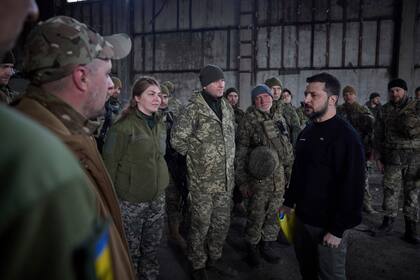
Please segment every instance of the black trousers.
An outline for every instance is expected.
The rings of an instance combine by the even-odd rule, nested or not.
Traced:
[[[322,279],[346,279],[345,272],[345,264],[347,248],[344,236],[338,248],[330,248],[322,245],[322,241],[326,231],[322,228],[316,227],[297,221],[295,230],[294,241],[294,245],[296,256],[298,261],[301,274],[303,280]]]

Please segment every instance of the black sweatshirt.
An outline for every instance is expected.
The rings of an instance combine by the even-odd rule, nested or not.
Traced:
[[[290,207],[296,206],[296,214],[303,223],[322,228],[336,236],[341,238],[344,231],[359,224],[361,220],[361,214],[365,176],[365,161],[363,147],[357,133],[349,123],[337,116],[320,123],[311,122],[300,134],[296,144],[296,153],[291,178],[290,186],[286,191],[284,205]]]

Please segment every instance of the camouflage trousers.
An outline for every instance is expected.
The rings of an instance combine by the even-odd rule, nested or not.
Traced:
[[[135,271],[138,279],[145,279],[152,280],[157,279],[159,272],[159,266],[157,252],[161,241],[164,221],[165,195],[163,192],[158,198],[150,202],[134,203],[122,200],[119,201],[124,225],[125,233],[127,238],[129,249]]]
[[[368,170],[366,166],[366,173],[364,187],[364,195],[363,204],[366,208],[367,207],[371,206],[372,196],[370,192],[369,185],[369,181]]]
[[[206,262],[208,258],[215,260],[221,258],[223,246],[227,235],[230,223],[231,194],[226,192],[220,193],[204,193],[196,191],[191,191],[189,196],[190,200],[191,225],[190,226],[188,244],[188,257],[194,270],[202,268],[206,266]]]
[[[276,210],[282,205],[284,190],[267,190],[270,188],[259,186],[253,190],[253,194],[248,203],[248,217],[245,232],[245,239],[251,244],[255,245],[259,243],[261,239],[264,241],[276,241],[279,231],[279,226],[276,217]]]
[[[174,224],[178,223],[179,224],[183,220],[182,215],[182,208],[181,210],[182,199],[180,191],[171,179],[169,184],[165,191],[166,199],[166,211],[169,223]]]
[[[416,181],[420,180],[420,163],[414,163],[416,164],[394,165],[385,164],[384,171],[384,176],[383,180],[384,194],[383,207],[386,216],[396,217],[398,212],[398,204],[401,187],[403,190],[404,200],[403,211],[404,215],[408,217],[411,220],[418,221],[419,215],[419,206],[418,197],[420,189],[420,186],[416,186]]]

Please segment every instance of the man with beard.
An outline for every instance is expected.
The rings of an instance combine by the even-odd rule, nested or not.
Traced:
[[[404,240],[413,244],[419,244],[420,240],[417,235],[416,224],[419,218],[418,194],[420,189],[415,180],[419,180],[420,168],[420,101],[410,100],[407,94],[407,85],[405,81],[401,79],[394,79],[388,83],[388,88],[390,101],[383,106],[375,127],[375,142],[378,153],[378,162],[379,167],[384,173],[383,185],[384,189],[384,194],[383,207],[385,214],[382,224],[379,228],[378,233],[387,233],[392,231],[394,222],[398,212],[399,193],[402,187],[404,193],[404,204],[403,209],[405,221],[405,231]]]
[[[296,145],[295,159],[292,171],[290,186],[286,191],[280,212],[289,213],[295,207],[297,221],[294,238],[295,250],[303,279],[346,279],[345,274],[346,244],[344,232],[360,223],[363,197],[363,189],[365,174],[365,161],[363,147],[359,138],[349,123],[336,116],[336,105],[340,90],[340,83],[335,77],[327,73],[321,73],[308,78],[305,94],[305,113],[311,120],[299,135]]]

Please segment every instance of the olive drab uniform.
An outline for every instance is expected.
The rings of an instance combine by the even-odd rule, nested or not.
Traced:
[[[237,168],[235,176],[238,185],[248,184],[252,194],[248,207],[248,219],[246,229],[246,239],[251,244],[258,244],[260,240],[267,241],[276,241],[279,229],[276,219],[276,209],[282,205],[283,196],[286,184],[290,176],[290,172],[293,161],[293,148],[289,141],[286,123],[282,115],[277,110],[273,113],[266,113],[252,107],[246,114],[238,129],[238,141],[236,153],[236,162]],[[249,156],[253,149],[263,146],[268,147],[274,151],[279,163],[273,173],[264,179],[257,179],[251,175],[249,161]]]
[[[375,143],[381,160],[384,164],[384,178],[383,182],[384,190],[384,196],[383,207],[385,211],[385,216],[392,217],[397,217],[399,195],[402,186],[404,194],[404,202],[403,211],[405,216],[411,221],[419,221],[419,215],[418,196],[420,188],[415,182],[419,180],[420,176],[420,101],[409,100],[406,96],[401,102],[397,104],[389,102],[382,106],[378,119],[375,126]]]
[[[272,112],[278,111],[284,118],[286,122],[289,136],[290,142],[294,145],[299,134],[301,130],[300,125],[300,121],[298,116],[294,108],[293,107],[283,103],[283,101],[279,100],[273,100],[273,105],[271,109],[271,113]]]
[[[364,146],[366,157],[368,159],[372,153],[373,145],[373,132],[374,124],[375,120],[373,115],[370,110],[366,107],[359,104],[356,102],[352,104],[345,103],[337,107],[337,114],[341,117],[349,122],[358,133]],[[363,206],[366,211],[373,211],[371,204],[372,196],[369,190],[368,176],[365,176],[364,197]]]
[[[222,250],[227,234],[230,222],[231,197],[234,184],[235,131],[233,110],[223,97],[220,101],[222,117],[218,117],[203,97],[204,92],[193,95],[184,111],[177,120],[172,130],[171,141],[173,148],[186,157],[188,177],[191,219],[188,256],[192,264],[193,270],[204,269],[207,260],[219,260],[222,254]]]

